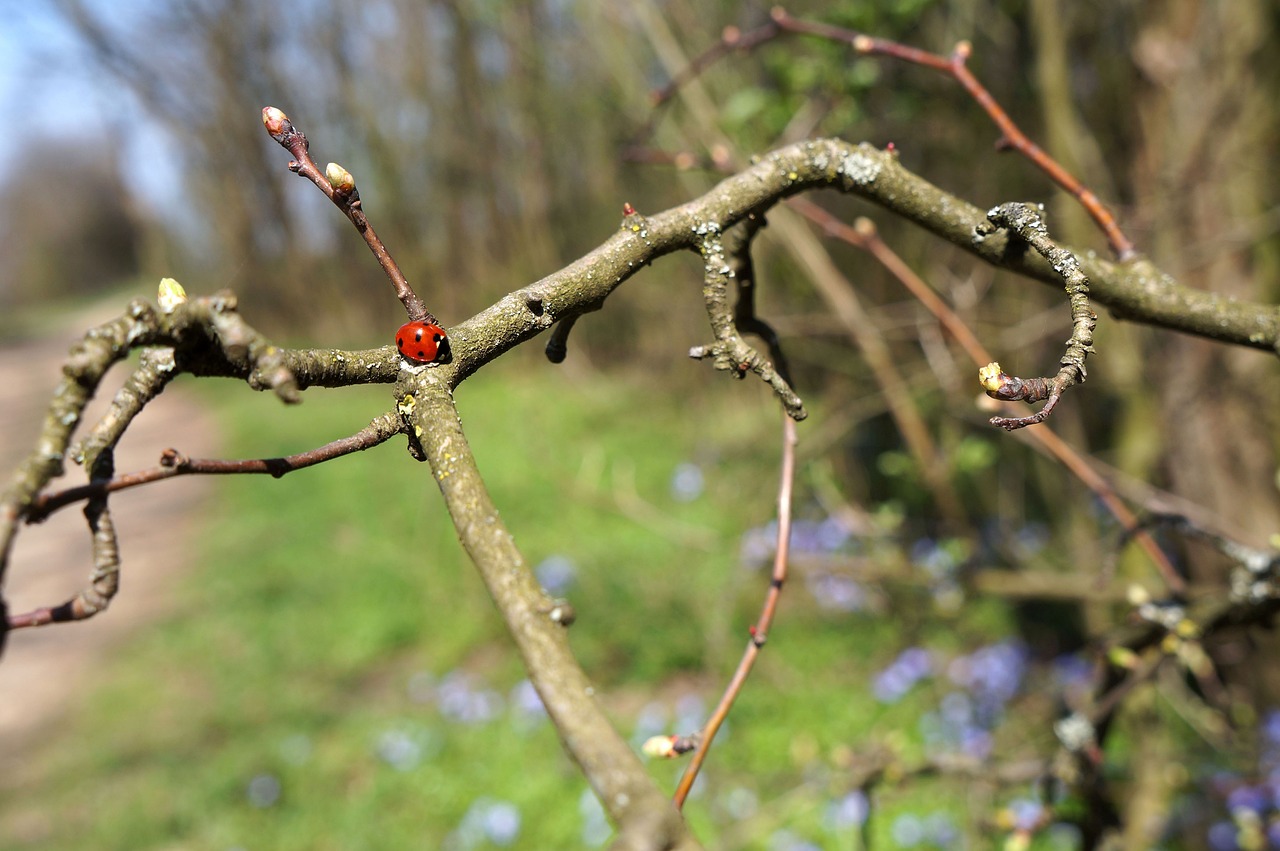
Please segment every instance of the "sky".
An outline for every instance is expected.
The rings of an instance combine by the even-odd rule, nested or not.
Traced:
[[[158,126],[149,121],[132,97],[124,93],[107,78],[89,71],[76,41],[51,2],[39,0],[25,4],[15,0],[0,0],[5,25],[0,26],[0,103],[9,119],[5,133],[0,135],[0,162],[8,163],[28,145],[45,138],[79,138],[92,150],[95,139],[104,139],[114,128],[124,145],[119,154],[136,186],[136,195],[159,212],[171,213],[180,207],[175,193],[178,159],[167,151],[168,140]],[[116,13],[140,6],[135,0],[109,4]],[[113,155],[104,148],[103,156]]]

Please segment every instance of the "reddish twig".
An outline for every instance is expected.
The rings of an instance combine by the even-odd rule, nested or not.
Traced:
[[[860,54],[887,57],[928,68],[954,78],[998,127],[1002,135],[997,143],[997,148],[1015,150],[1076,199],[1103,232],[1116,256],[1122,261],[1132,260],[1137,254],[1134,245],[1121,229],[1112,213],[1094,193],[1027,137],[988,91],[967,68],[966,62],[972,51],[969,42],[960,42],[948,57],[838,26],[795,18],[779,6],[771,11],[769,22],[745,33],[733,28],[725,29],[720,41],[695,58],[663,88],[652,95],[655,106],[665,103],[683,86],[721,58],[736,50],[752,50],[784,34],[804,35],[848,44]],[[651,123],[642,132],[651,133]]]
[[[94,481],[52,493],[41,494],[34,499],[26,517],[28,523],[41,522],[57,510],[82,500],[104,497],[108,494],[147,484],[188,474],[218,475],[233,474],[268,474],[278,479],[288,473],[379,445],[404,430],[399,415],[387,413],[376,418],[365,428],[355,434],[307,451],[283,457],[245,460],[193,459],[172,448],[164,450],[158,467]]]
[[[734,674],[712,715],[697,735],[687,740],[677,737],[673,742],[673,754],[681,752],[676,745],[680,739],[687,743],[696,742],[691,760],[680,780],[673,797],[677,808],[682,808],[704,761],[714,738],[730,711],[767,639],[787,576],[790,533],[791,529],[791,506],[795,467],[796,425],[792,417],[784,417],[782,467],[778,497],[778,529],[774,563],[769,589],[765,597],[759,617],[750,629],[750,640]]]
[[[974,365],[981,366],[992,362],[993,358],[959,315],[884,242],[871,219],[859,218],[852,227],[808,199],[794,198],[788,204],[818,226],[828,235],[871,254],[932,314],[961,346]],[[1133,537],[1147,554],[1171,591],[1180,595],[1186,593],[1186,584],[1167,556],[1108,482],[1074,449],[1047,427],[1019,432],[1038,449],[1058,461],[1098,497],[1124,530]]]
[[[309,143],[304,133],[295,127],[285,113],[277,108],[268,106],[262,109],[262,119],[268,133],[294,157],[288,168],[317,186],[349,219],[363,238],[392,284],[411,321],[425,321],[434,325],[440,324],[416,294],[367,219],[352,174],[334,162],[321,172],[309,153]]]
[[[949,65],[951,74],[984,110],[1001,131],[1002,135],[996,145],[1001,148],[1012,148],[1035,165],[1063,189],[1077,200],[1104,233],[1113,251],[1122,262],[1132,259],[1138,254],[1133,244],[1120,228],[1114,216],[1098,197],[1024,134],[968,69],[966,63],[972,49],[968,42],[960,42],[952,53]]]

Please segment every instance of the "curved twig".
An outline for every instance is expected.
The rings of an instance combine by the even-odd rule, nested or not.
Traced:
[[[993,358],[968,326],[882,239],[874,223],[866,218],[860,218],[850,227],[819,206],[805,199],[791,199],[789,205],[820,227],[828,235],[868,252],[890,272],[939,322],[964,350],[976,367],[991,363]],[[1139,527],[1138,518],[1120,497],[1111,483],[1101,475],[1074,449],[1049,429],[1034,429],[1020,432],[1035,447],[1060,463],[1094,493],[1123,529],[1130,530],[1172,591],[1182,595],[1186,590],[1185,583],[1161,548],[1147,532]]]
[[[788,414],[798,422],[808,416],[802,402],[782,372],[743,339],[735,320],[735,309],[729,305],[729,282],[737,280],[737,271],[730,261],[735,257],[748,256],[751,237],[759,226],[749,217],[730,231],[737,237],[722,236],[717,225],[709,223],[698,246],[704,262],[704,278],[703,295],[716,341],[711,344],[692,348],[689,353],[693,359],[711,358],[716,369],[726,371],[738,378],[743,378],[748,371],[753,372],[773,388]],[[776,336],[766,324],[754,317],[753,329],[766,335],[766,341],[776,348]],[[723,242],[730,238],[733,250],[728,250]]]
[[[162,452],[159,466],[106,479],[98,479],[82,485],[40,495],[32,501],[26,517],[28,523],[40,523],[57,510],[81,500],[94,498],[154,482],[191,474],[215,475],[238,474],[267,474],[279,478],[289,473],[379,445],[402,431],[401,420],[396,412],[387,412],[373,419],[367,427],[354,434],[304,452],[282,457],[259,459],[232,460],[188,458],[173,447]]]
[[[1010,203],[999,206],[988,211],[988,222],[975,228],[975,239],[981,240],[999,230],[1008,230],[1040,253],[1064,279],[1071,307],[1073,330],[1061,360],[1059,372],[1053,377],[1025,379],[1009,376],[1001,371],[998,363],[993,362],[979,370],[980,382],[989,396],[1004,401],[1047,402],[1041,410],[1031,416],[1016,418],[992,417],[991,424],[1010,431],[1043,422],[1050,414],[1066,390],[1086,379],[1085,359],[1094,351],[1092,343],[1097,317],[1090,308],[1088,299],[1089,283],[1074,255],[1051,240],[1039,211],[1031,204]]]

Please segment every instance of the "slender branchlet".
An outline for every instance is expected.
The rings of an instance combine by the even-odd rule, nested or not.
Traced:
[[[329,163],[323,172],[310,156],[308,140],[304,133],[296,127],[282,110],[269,106],[262,109],[262,121],[269,135],[292,155],[293,161],[288,164],[289,169],[317,186],[341,210],[357,229],[391,283],[410,320],[439,324],[410,285],[400,268],[376,233],[363,210],[355,180],[351,173],[337,163]]]
[[[797,426],[794,418],[784,417],[781,473],[777,498],[777,530],[773,568],[758,618],[749,629],[749,639],[737,668],[710,717],[700,730],[690,735],[655,736],[646,743],[645,752],[652,757],[673,758],[692,751],[692,757],[678,784],[673,797],[678,807],[683,807],[709,752],[711,744],[730,712],[767,641],[788,576],[797,436]]]
[[[760,225],[748,217],[723,236],[715,223],[706,224],[698,248],[704,260],[704,279],[703,294],[715,340],[712,344],[691,348],[689,355],[696,359],[711,358],[716,369],[727,371],[736,378],[743,378],[747,372],[753,372],[773,388],[790,417],[802,421],[807,415],[801,400],[774,362],[763,356],[743,339],[735,319],[735,308],[730,303],[730,283],[739,284],[738,269],[750,270],[749,254],[751,238]],[[762,335],[771,348],[778,350],[776,335],[768,325],[755,318],[750,295],[740,314],[748,321],[752,331]],[[742,293],[741,288],[737,287],[740,304]]]
[[[1104,234],[1119,260],[1128,261],[1138,257],[1134,245],[1121,229],[1115,217],[1098,196],[1025,135],[1012,119],[966,66],[973,49],[969,42],[959,42],[949,55],[937,54],[887,39],[875,37],[851,29],[794,17],[782,7],[774,7],[767,23],[747,32],[733,26],[724,29],[720,40],[694,59],[664,87],[651,95],[654,105],[659,106],[670,100],[678,91],[722,58],[734,52],[748,52],[788,35],[808,36],[847,44],[861,55],[886,57],[927,68],[954,78],[996,125],[1002,134],[996,145],[998,150],[1014,150],[1032,163],[1078,201]],[[655,124],[652,118],[636,136],[635,149],[652,135]]]
[[[989,396],[1003,401],[1046,402],[1043,408],[1033,415],[1017,418],[995,417],[990,420],[992,424],[1010,431],[1042,422],[1048,417],[1066,390],[1084,381],[1087,375],[1084,361],[1093,351],[1093,332],[1098,318],[1088,304],[1089,282],[1074,254],[1050,240],[1039,209],[1031,204],[1009,203],[988,211],[988,220],[975,228],[975,239],[981,241],[998,230],[1008,231],[1016,240],[1009,248],[1015,250],[1019,241],[1035,249],[1063,279],[1070,304],[1073,330],[1061,360],[1059,372],[1052,377],[1023,379],[1006,375],[995,361],[979,370],[980,383]]]

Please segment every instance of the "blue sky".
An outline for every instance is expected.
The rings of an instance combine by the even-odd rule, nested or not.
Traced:
[[[101,100],[104,94],[89,84],[80,67],[75,42],[48,3],[14,4],[6,11],[5,25],[0,28],[0,100],[10,117],[7,133],[0,137],[0,149],[7,156],[35,137],[66,132],[65,128],[101,123]]]
[[[7,163],[28,144],[45,138],[76,137],[90,150],[113,130],[123,136],[123,158],[140,197],[159,210],[174,207],[177,159],[167,152],[167,141],[161,131],[147,119],[132,98],[99,73],[95,75],[84,62],[77,41],[50,2],[6,3],[4,26],[0,27],[0,104],[9,118],[5,133],[0,135],[0,161]],[[137,2],[108,3],[114,14],[141,7]],[[102,156],[112,156],[104,148]]]

